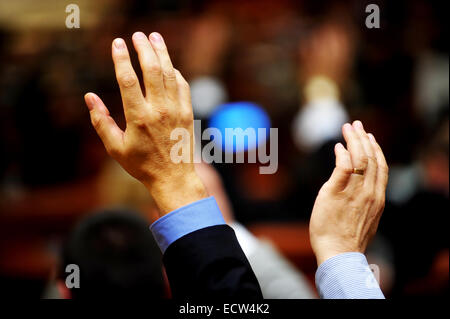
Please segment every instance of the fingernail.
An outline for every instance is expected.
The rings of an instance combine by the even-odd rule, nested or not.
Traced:
[[[90,111],[94,109],[95,103],[95,96],[93,94],[89,94],[89,93],[85,95],[85,99],[87,106]]]
[[[353,123],[356,128],[364,130],[362,129],[364,129],[363,126],[362,122],[358,120],[354,121]]]
[[[162,41],[162,37],[159,33],[155,32],[152,32],[150,35],[151,40],[155,42],[160,42]]]
[[[133,38],[135,38],[137,40],[144,40],[144,39],[146,40],[147,39],[146,35],[142,32],[136,32],[133,34]]]
[[[368,133],[369,138],[371,141],[375,143],[376,141],[374,136],[370,133]]]
[[[342,143],[338,142],[340,143],[337,143],[335,147],[337,148],[335,149],[339,149],[343,148],[343,147]]]
[[[125,48],[125,43],[123,39],[119,38],[118,38],[114,40],[114,45],[116,49],[121,50]]]

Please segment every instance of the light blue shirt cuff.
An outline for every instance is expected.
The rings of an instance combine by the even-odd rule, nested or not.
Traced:
[[[326,299],[383,299],[385,298],[374,275],[369,266],[365,255],[357,252],[350,252],[337,255],[328,259],[319,266],[315,276],[316,284],[320,297]]]
[[[212,226],[226,224],[218,206],[213,196],[211,196],[179,208],[169,213],[155,221],[150,227],[154,237],[160,248],[163,254],[170,244],[171,244],[180,238],[190,233],[200,229]]]

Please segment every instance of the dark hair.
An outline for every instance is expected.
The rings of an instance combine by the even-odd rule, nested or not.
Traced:
[[[77,264],[80,270],[80,288],[71,288],[72,298],[115,298],[119,297],[132,298],[162,298],[164,293],[164,282],[162,270],[161,253],[148,227],[148,222],[134,212],[123,210],[108,210],[90,216],[81,221],[70,234],[63,248],[62,254],[61,275],[65,280],[65,267],[70,264]]]

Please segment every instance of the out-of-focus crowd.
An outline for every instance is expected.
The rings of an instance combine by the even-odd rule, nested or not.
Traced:
[[[225,102],[250,101],[261,106],[270,117],[272,127],[278,128],[278,171],[271,175],[260,175],[256,164],[215,164],[229,201],[227,211],[259,237],[267,238],[308,278],[313,280],[315,265],[307,234],[307,225],[316,194],[334,167],[333,145],[342,139],[339,127],[348,120],[361,119],[368,132],[373,132],[385,152],[390,168],[387,202],[378,233],[368,252],[369,262],[378,265],[382,289],[387,297],[428,296],[448,294],[448,252],[447,239],[449,182],[448,161],[449,139],[449,69],[446,12],[439,1],[373,1],[380,6],[380,29],[366,28],[366,1],[290,1],[286,0],[176,1],[79,1],[81,20],[80,29],[66,29],[65,3],[47,1],[0,2],[0,221],[0,290],[2,295],[42,297],[49,281],[58,276],[61,244],[78,221],[103,207],[126,206],[138,211],[150,222],[154,219],[155,206],[145,189],[109,158],[90,124],[82,96],[88,91],[98,92],[120,126],[124,124],[121,103],[110,54],[111,41],[118,36],[128,40],[134,31],[163,33],[174,64],[190,83],[195,117],[206,123],[216,107]],[[216,174],[205,174],[205,179],[212,178],[215,182]],[[136,55],[132,53],[133,65],[138,66]]]

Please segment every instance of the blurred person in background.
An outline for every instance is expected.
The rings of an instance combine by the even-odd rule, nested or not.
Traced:
[[[79,222],[69,235],[63,247],[60,265],[58,288],[62,298],[83,299],[102,299],[131,298],[153,300],[168,297],[162,267],[161,253],[149,229],[149,222],[134,212],[127,209],[111,209],[106,211],[95,213]],[[66,267],[72,264],[77,265],[79,269],[79,287],[69,289],[66,285],[67,276]]]

